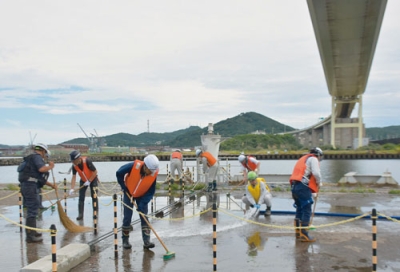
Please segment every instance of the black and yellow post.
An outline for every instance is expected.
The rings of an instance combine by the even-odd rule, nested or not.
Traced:
[[[118,256],[118,236],[117,217],[117,195],[115,194],[113,195],[114,209],[114,230],[113,228],[114,236],[114,255],[116,259]]]
[[[217,192],[213,192],[213,203],[212,207],[213,213],[213,271],[217,271],[217,213],[216,196]]]
[[[19,220],[20,226],[20,233],[22,233],[22,225],[23,215],[22,208],[23,210],[22,203],[22,197],[21,188],[19,191],[19,201],[18,199],[19,207],[19,212],[20,222]]]
[[[57,257],[56,252],[57,248],[56,241],[56,235],[57,231],[55,226],[53,223],[50,228],[51,232],[51,243],[52,261],[52,271],[55,272],[57,271]]]
[[[185,182],[182,177],[182,195],[183,199],[185,195]]]
[[[170,201],[170,203],[172,203],[171,200],[171,194],[172,196],[171,191],[172,184],[171,184],[173,180],[172,177],[170,180],[169,178],[168,185],[168,194]]]
[[[97,196],[98,188],[96,187],[94,188],[93,203],[93,212],[94,234],[97,234],[97,220],[98,200],[98,194]]]
[[[372,271],[377,271],[377,225],[376,227],[377,214],[376,209],[373,209],[371,218],[372,220]]]
[[[65,177],[63,181],[64,187],[64,211],[67,215],[67,181]]]

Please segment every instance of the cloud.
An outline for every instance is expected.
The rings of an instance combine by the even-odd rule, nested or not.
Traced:
[[[312,24],[306,2],[295,0],[269,1],[176,1],[80,1],[54,2],[42,0],[31,2],[17,0],[0,3],[0,105],[0,130],[9,132],[0,136],[0,144],[19,144],[28,142],[28,131],[36,132],[41,142],[56,143],[84,136],[77,123],[90,132],[96,129],[102,136],[122,132],[138,134],[149,130],[153,132],[169,132],[195,125],[203,127],[237,115],[243,112],[254,111],[293,127],[299,128],[312,125],[321,117],[330,115],[331,99],[328,92]],[[395,103],[399,84],[400,61],[397,14],[400,10],[399,2],[389,0],[364,100],[363,114],[366,126],[397,125],[400,111]]]

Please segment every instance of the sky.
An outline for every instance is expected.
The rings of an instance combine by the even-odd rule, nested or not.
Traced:
[[[29,1],[7,0],[0,3],[0,144],[13,145],[25,145],[34,142],[54,144],[85,136],[78,123],[89,137],[93,134],[105,136],[122,132],[136,135],[147,131],[160,133],[171,132],[193,126],[203,127],[238,115],[243,112],[256,112],[294,128],[303,128],[315,124],[320,118],[330,116],[331,100],[327,86],[306,0],[190,0],[139,1],[131,0],[64,1],[42,0]],[[400,1],[389,0],[386,9],[366,90],[363,96],[363,117],[366,128],[400,125],[400,92],[400,26],[398,16],[400,12]]]

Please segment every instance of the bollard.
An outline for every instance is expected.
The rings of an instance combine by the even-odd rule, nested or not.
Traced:
[[[22,197],[21,188],[19,191],[19,202],[18,200],[19,206],[19,210],[20,222],[19,220],[20,226],[20,233],[22,233],[22,225],[23,215],[22,208],[23,210],[22,205]]]
[[[155,212],[154,211],[154,206],[153,202],[154,196],[151,200],[151,213]]]
[[[94,225],[94,234],[97,234],[97,211],[98,207],[97,203],[98,203],[97,191],[97,187],[94,187],[93,190],[94,190],[93,201],[93,217],[94,223],[93,221]]]
[[[377,216],[376,209],[373,209],[371,218],[372,220],[372,271],[377,271],[377,228],[376,224]]]
[[[57,270],[57,263],[56,248],[57,250],[56,241],[56,232],[57,232],[56,228],[54,224],[52,224],[50,228],[51,230],[51,241],[52,247],[51,245],[52,257],[52,272],[56,272]]]
[[[113,195],[114,205],[114,255],[116,259],[118,256],[118,237],[117,232],[118,234],[117,219],[117,195],[115,194]]]
[[[64,186],[64,211],[67,215],[67,181],[65,177],[63,182]]]
[[[182,195],[183,199],[185,195],[185,182],[182,177]]]
[[[216,194],[217,193],[213,192],[213,203],[212,207],[213,213],[213,271],[217,271],[217,243],[216,245],[217,237],[217,221],[216,217],[217,213],[216,198]]]

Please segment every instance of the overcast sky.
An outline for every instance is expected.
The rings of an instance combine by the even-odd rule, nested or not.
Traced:
[[[0,144],[27,144],[36,136],[35,141],[53,145],[75,138],[85,136],[77,124],[81,125],[88,135],[97,133],[102,136],[123,132],[137,135],[143,132],[171,132],[194,125],[202,127],[236,116],[242,112],[253,111],[295,128],[307,127],[317,122],[319,118],[330,115],[331,103],[306,0],[223,0],[107,1],[41,1],[5,0],[0,3]],[[381,127],[400,124],[399,90],[400,86],[400,1],[389,0],[385,14],[364,99],[363,116],[366,127]]]

